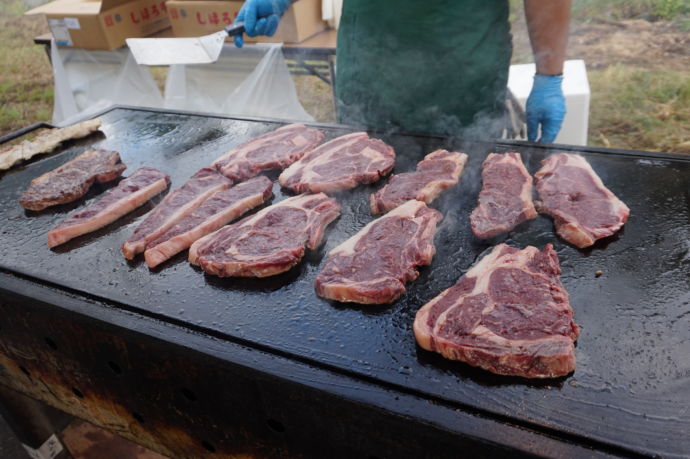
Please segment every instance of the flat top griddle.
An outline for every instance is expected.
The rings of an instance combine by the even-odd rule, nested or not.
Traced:
[[[186,251],[151,271],[140,258],[130,263],[123,258],[119,248],[153,204],[149,204],[101,230],[49,251],[46,241],[47,232],[69,214],[98,198],[106,186],[96,185],[83,200],[39,212],[24,211],[17,201],[31,179],[56,167],[91,147],[119,150],[130,174],[144,164],[170,174],[174,188],[237,143],[279,127],[280,123],[119,108],[102,115],[104,137],[92,137],[73,143],[62,152],[5,173],[0,179],[0,268],[75,291],[113,304],[228,339],[419,395],[432,401],[538,429],[550,435],[621,452],[683,456],[690,452],[690,185],[690,157],[585,149],[581,151],[608,187],[631,208],[631,217],[621,232],[585,250],[578,250],[556,236],[551,219],[543,215],[490,242],[473,237],[468,219],[480,189],[481,163],[488,152],[519,151],[530,173],[536,172],[543,157],[560,150],[539,146],[462,142],[445,138],[407,135],[377,135],[397,150],[396,173],[413,170],[418,159],[439,147],[468,153],[469,159],[459,185],[444,194],[433,205],[445,214],[435,239],[437,254],[402,298],[390,306],[359,306],[328,302],[314,295],[313,283],[327,252],[371,221],[368,196],[386,181],[335,195],[342,207],[342,216],[327,229],[326,242],[289,272],[267,279],[222,279],[206,275],[186,261]],[[426,302],[454,283],[473,263],[500,241],[519,248],[554,243],[562,266],[562,279],[582,332],[576,348],[577,367],[573,375],[555,380],[535,381],[496,376],[461,363],[448,361],[417,346],[411,329],[416,311]],[[327,140],[350,131],[336,126],[323,127]],[[275,184],[273,203],[291,196]]]

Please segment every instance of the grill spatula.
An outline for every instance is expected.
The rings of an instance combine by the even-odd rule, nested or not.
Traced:
[[[199,64],[212,63],[218,60],[225,39],[230,36],[241,35],[244,31],[244,22],[237,22],[226,27],[222,30],[212,34],[199,37],[181,38],[130,38],[125,40],[137,63],[141,65],[150,65]]]

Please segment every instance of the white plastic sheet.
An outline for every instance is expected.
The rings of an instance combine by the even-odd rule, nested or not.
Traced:
[[[116,104],[149,107],[164,107],[163,99],[153,77],[146,67],[137,65],[127,48],[111,51],[98,51],[57,47],[54,40],[51,45],[51,56],[55,85],[55,92],[53,116],[53,124],[68,125],[74,120]]]
[[[194,65],[174,65],[170,67],[165,88],[165,107],[173,109],[217,113],[240,116],[251,116],[303,121],[313,121],[313,117],[307,113],[299,102],[293,81],[282,53],[281,44],[267,44],[247,45],[239,50],[231,44],[225,44],[218,61],[212,64]]]

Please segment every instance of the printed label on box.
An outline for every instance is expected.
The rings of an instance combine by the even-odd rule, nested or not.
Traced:
[[[64,18],[65,24],[65,26],[69,29],[74,29],[78,30],[81,28],[80,25],[78,18]]]
[[[70,33],[64,19],[49,19],[48,21],[49,27],[55,40],[58,45],[63,46],[72,46],[73,44]]]

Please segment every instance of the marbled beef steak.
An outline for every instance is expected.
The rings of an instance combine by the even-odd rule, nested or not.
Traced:
[[[301,124],[291,124],[245,142],[229,151],[214,162],[213,166],[223,174],[234,181],[241,181],[255,176],[263,171],[275,169],[284,169],[299,159],[318,145],[323,139],[324,135],[320,130],[307,127]]]
[[[514,152],[501,154],[493,153],[489,154],[483,163],[482,170],[482,179],[483,185],[478,200],[478,205],[470,215],[471,229],[478,238],[490,238],[511,230],[517,225],[538,215],[532,200],[532,178],[524,166],[519,153]]]
[[[423,306],[417,313],[414,323],[414,331],[417,342],[424,349],[437,352],[449,359],[462,361],[498,374],[535,378],[550,378],[566,375],[575,369],[574,342],[579,334],[579,327],[575,324],[567,293],[560,281],[560,267],[557,255],[550,243],[541,252],[531,245],[520,251],[501,243],[462,276],[457,283]]]
[[[467,155],[463,153],[449,152],[445,150],[437,150],[426,155],[424,159],[417,164],[416,171],[412,172],[393,175],[387,184],[377,192],[371,195],[370,200],[371,214],[375,215],[387,212],[409,200],[415,199],[430,204],[444,191],[457,183],[467,160]]]
[[[38,211],[54,205],[72,202],[85,195],[94,182],[104,183],[114,180],[119,177],[126,168],[125,164],[120,162],[119,152],[100,149],[88,149],[83,153],[65,164],[32,180],[29,187],[20,198],[20,205],[26,209]]]
[[[539,211],[551,215],[554,219],[557,233],[565,240],[580,248],[591,246],[598,240],[616,233],[627,222],[630,212],[629,208],[606,187],[584,157],[576,154],[559,153],[549,157],[542,162],[542,168],[535,174],[538,197],[536,204]]]
[[[225,227],[198,240],[189,249],[189,262],[198,265],[207,273],[222,277],[234,276],[249,277],[268,277],[288,270],[301,260],[307,248],[313,250],[322,242],[326,226],[340,215],[340,205],[333,199],[320,192],[319,194],[304,194],[284,200],[238,222]]]
[[[422,201],[410,200],[367,225],[355,235],[332,250],[328,255],[328,260],[316,279],[315,286],[317,294],[325,298],[343,302],[352,302],[364,304],[383,304],[393,302],[405,292],[405,284],[417,278],[418,274],[417,267],[430,264],[435,253],[433,241],[437,225],[442,218],[442,214],[436,210],[428,208]]]

